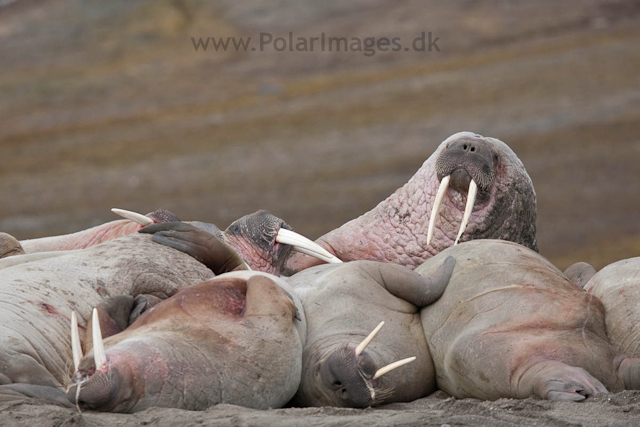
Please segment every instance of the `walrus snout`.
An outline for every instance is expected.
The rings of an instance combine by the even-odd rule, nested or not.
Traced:
[[[118,395],[124,392],[126,393],[126,387],[122,387],[122,379],[118,370],[110,366],[108,370],[95,371],[95,368],[89,370],[93,372],[89,375],[85,375],[89,372],[75,372],[73,379],[74,382],[67,391],[67,397],[71,403],[82,409],[86,409],[104,411],[113,411],[128,399]]]
[[[435,227],[435,219],[449,187],[461,194],[466,195],[467,200],[461,224],[454,245],[458,243],[467,226],[475,205],[477,193],[480,189],[480,199],[488,199],[490,191],[493,186],[496,174],[496,168],[500,158],[493,151],[489,142],[484,140],[481,135],[465,133],[464,135],[456,137],[449,142],[436,160],[436,173],[440,183],[433,206],[429,222],[427,238],[427,245],[431,241]]]
[[[453,185],[455,181],[453,175],[455,171],[466,172],[473,181],[477,184],[481,191],[487,191],[491,189],[496,175],[495,168],[497,161],[497,156],[493,154],[490,144],[478,137],[479,138],[464,136],[449,143],[445,150],[440,154],[436,162],[436,170],[438,178],[440,181],[447,176],[452,175],[452,180],[451,187],[462,194],[466,193],[469,183],[465,186],[461,184],[462,191],[455,188]],[[466,179],[463,173],[457,173],[458,177]]]
[[[274,267],[275,271],[279,271],[292,250],[292,246],[278,243],[277,238],[280,229],[291,230],[291,227],[281,219],[264,210],[261,210],[243,217],[233,222],[225,231],[225,235],[230,241],[234,241],[241,246],[250,247],[252,251],[246,250],[245,257],[249,256],[254,259],[252,265],[258,265],[265,264],[261,260]],[[252,245],[247,245],[248,241]]]

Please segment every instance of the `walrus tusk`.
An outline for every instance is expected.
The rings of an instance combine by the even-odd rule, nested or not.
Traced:
[[[467,201],[464,214],[460,228],[456,239],[454,245],[458,244],[459,240],[461,236],[464,232],[467,225],[472,212],[476,197],[477,193],[477,185],[474,180],[471,180],[468,190]]]
[[[111,211],[116,214],[124,218],[132,221],[142,226],[152,225],[154,221],[144,215],[134,212],[126,210],[116,208],[112,208]]]
[[[433,236],[435,225],[435,221],[441,206],[443,200],[448,188],[450,180],[450,175],[443,178],[438,189],[430,217],[428,227],[427,244],[428,246]]]
[[[74,365],[74,370],[77,372],[80,361],[83,356],[82,350],[80,344],[78,326],[76,312],[72,310],[71,319],[71,335],[72,353]]]
[[[397,368],[412,362],[417,359],[415,358],[417,357],[408,357],[410,358],[403,359],[390,364],[377,370],[373,377],[373,381],[374,380]]]
[[[103,343],[98,315],[96,307],[94,309],[92,315],[92,329],[93,347],[95,367],[96,370],[105,368],[107,364],[106,354]]]
[[[290,230],[280,229],[276,237],[276,242],[293,246],[293,250],[315,257],[329,263],[342,263],[341,260],[316,243],[301,235]]]
[[[365,349],[370,343],[385,323],[384,320],[377,325],[377,327],[356,347],[355,352],[356,356],[360,356]]]

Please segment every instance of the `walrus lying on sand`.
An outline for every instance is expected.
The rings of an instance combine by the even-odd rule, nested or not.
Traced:
[[[610,342],[605,329],[605,311],[601,300],[580,288],[538,253],[514,243],[494,240],[475,240],[445,250],[416,269],[419,274],[431,276],[447,256],[454,256],[456,264],[447,288],[440,299],[421,311],[421,319],[435,366],[438,387],[453,396],[460,398],[471,397],[490,400],[501,398],[525,398],[533,395],[552,400],[581,400],[601,392],[640,388],[640,359],[630,359],[620,353]]]
[[[368,260],[395,263],[414,269],[429,258],[460,241],[479,239],[500,239],[516,242],[537,251],[536,236],[536,197],[532,182],[519,158],[503,141],[469,132],[459,132],[447,138],[425,162],[409,182],[369,212],[320,237],[316,242],[343,261]],[[321,262],[298,253],[288,261],[286,274],[290,275]]]
[[[305,333],[304,314],[300,302],[282,279],[264,273],[245,271],[225,274],[207,281],[187,287],[146,312],[125,330],[102,341],[99,325],[127,324],[133,302],[132,297],[107,300],[96,310],[90,326],[93,333],[93,349],[78,365],[67,396],[78,408],[114,412],[138,412],[153,406],[202,410],[219,403],[226,403],[261,409],[281,407],[289,401],[297,389],[300,381],[301,359]],[[74,348],[79,349],[79,340],[74,340]],[[98,310],[103,314],[99,322]]]
[[[183,222],[206,231],[225,242],[241,255],[251,269],[280,275],[286,258],[273,258],[281,252],[275,247],[279,244],[290,244],[294,251],[300,251],[327,262],[341,262],[336,257],[302,236],[291,231],[291,227],[283,221],[263,209],[252,214],[246,215],[235,221],[223,232],[213,224],[196,221]],[[0,247],[0,258],[26,253],[33,254],[29,259],[41,259],[58,256],[52,252],[83,249],[137,232],[143,227],[150,225],[180,221],[176,215],[166,210],[158,210],[145,216],[137,213],[120,209],[111,209],[115,213],[128,219],[126,220],[112,221],[105,224],[72,234],[15,242],[4,239],[4,245]],[[258,249],[256,243],[261,245]]]
[[[420,320],[419,309],[440,298],[447,284],[455,263],[452,257],[446,259],[439,269],[429,278],[423,277],[407,268],[393,264],[368,261],[358,261],[337,265],[322,265],[305,270],[287,279],[302,302],[307,320],[307,339],[303,354],[301,383],[294,402],[303,406],[339,406],[360,408],[398,401],[411,401],[425,396],[435,390],[435,372]],[[373,332],[368,334],[382,320]]]
[[[410,401],[424,396],[435,390],[434,368],[420,321],[419,309],[435,301],[443,293],[456,261],[451,257],[446,259],[433,275],[426,278],[404,267],[392,264],[367,261],[356,261],[344,264],[316,266],[285,279],[302,302],[307,322],[307,337],[303,355],[301,384],[293,404],[305,406],[329,406],[363,407],[398,401]],[[199,246],[188,237],[176,231],[172,247],[201,258]],[[171,224],[158,224],[148,228],[159,230]],[[385,322],[387,322],[378,339],[372,340]],[[370,334],[371,330],[381,319],[385,320]],[[395,369],[415,360],[405,368],[391,372]]]

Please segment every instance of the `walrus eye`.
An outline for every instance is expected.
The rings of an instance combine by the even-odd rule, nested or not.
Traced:
[[[342,387],[342,382],[339,380],[335,380],[332,384],[333,386],[338,387]]]

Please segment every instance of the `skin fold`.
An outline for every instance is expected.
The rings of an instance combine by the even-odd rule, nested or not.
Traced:
[[[500,239],[516,242],[537,251],[536,234],[536,197],[532,182],[519,158],[505,143],[495,138],[485,137],[469,132],[460,132],[446,139],[407,183],[369,212],[320,237],[316,242],[344,261],[363,259],[395,263],[414,269],[432,256],[453,245],[464,213],[469,185],[472,178],[478,185],[478,193],[469,222],[460,241],[479,239]],[[432,240],[427,244],[428,226],[435,199],[442,177],[450,175],[451,181],[435,221],[435,228]],[[287,262],[287,276],[309,267],[320,263],[316,260],[301,254],[296,254]]]
[[[415,270],[422,275],[431,275],[446,256],[453,256],[457,262],[447,288],[439,301],[421,310],[421,319],[437,375],[438,387],[456,398],[472,397],[489,400],[501,398],[525,398],[533,395],[552,400],[581,400],[602,392],[638,387],[640,359],[631,359],[620,353],[610,342],[605,329],[605,309],[599,298],[584,291],[539,254],[515,243],[493,240],[477,240],[459,245],[442,252]]]

